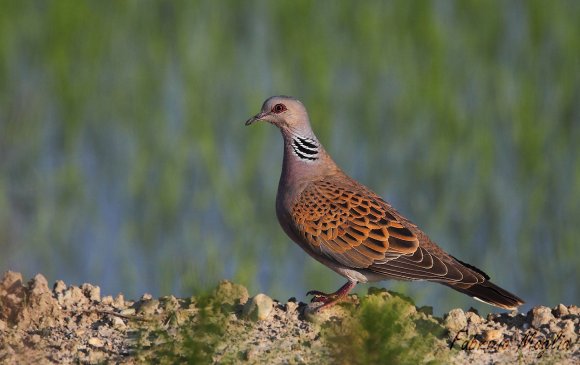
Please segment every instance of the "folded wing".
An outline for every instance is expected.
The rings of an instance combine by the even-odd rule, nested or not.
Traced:
[[[292,215],[297,233],[303,237],[308,244],[338,264],[350,268],[368,271],[385,277],[406,280],[427,280],[469,287],[474,284],[483,282],[488,279],[483,272],[470,268],[447,254],[438,247],[376,194],[353,180],[343,177],[335,179],[330,177],[323,180],[310,183],[293,206]]]

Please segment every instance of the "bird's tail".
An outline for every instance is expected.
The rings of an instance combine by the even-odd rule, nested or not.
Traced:
[[[473,285],[467,288],[454,285],[451,283],[446,283],[444,284],[458,291],[468,295],[475,299],[494,306],[509,310],[515,309],[524,303],[524,301],[515,295],[505,290],[489,281],[486,281],[482,283]]]

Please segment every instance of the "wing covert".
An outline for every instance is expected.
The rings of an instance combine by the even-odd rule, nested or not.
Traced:
[[[335,260],[344,265],[355,268],[367,268],[377,263],[382,263],[401,255],[412,254],[417,250],[419,243],[417,236],[404,226],[394,215],[389,212],[389,206],[381,199],[369,190],[363,192],[357,191],[355,186],[344,186],[332,181],[324,180],[309,184],[292,208],[292,216],[299,234],[314,248],[318,249],[328,257]]]

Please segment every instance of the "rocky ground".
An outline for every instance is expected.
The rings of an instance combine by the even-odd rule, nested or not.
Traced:
[[[182,299],[171,297],[153,298],[147,294],[138,300],[126,300],[122,295],[101,297],[99,287],[88,284],[69,286],[59,280],[50,288],[45,278],[39,274],[26,283],[18,272],[6,272],[0,283],[0,364],[132,363],[211,363],[286,364],[417,363],[423,362],[464,364],[563,363],[580,364],[580,311],[577,306],[537,307],[524,314],[515,312],[489,315],[484,319],[474,311],[452,310],[442,318],[432,316],[432,309],[428,307],[417,308],[404,297],[381,289],[371,289],[366,297],[351,296],[350,302],[317,314],[313,304],[306,305],[291,299],[284,304],[261,294],[250,297],[244,287],[224,281],[212,293],[205,296]]]

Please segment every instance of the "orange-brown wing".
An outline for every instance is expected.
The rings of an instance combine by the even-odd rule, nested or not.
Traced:
[[[334,181],[324,180],[309,184],[293,207],[292,215],[300,235],[311,245],[318,249],[327,256],[348,267],[355,268],[367,268],[374,264],[379,264],[403,255],[415,253],[419,245],[419,240],[409,229],[405,228],[397,218],[387,210],[386,203],[369,191],[361,192],[357,191],[356,187],[341,185]]]
[[[292,215],[298,232],[307,243],[327,257],[348,268],[363,269],[386,277],[407,280],[431,280],[449,283],[469,285],[486,281],[485,274],[476,269],[458,261],[444,252],[419,231],[414,232],[408,228],[413,225],[402,217],[376,194],[352,180],[342,178],[333,180],[329,179],[311,183],[302,193],[293,207]]]

